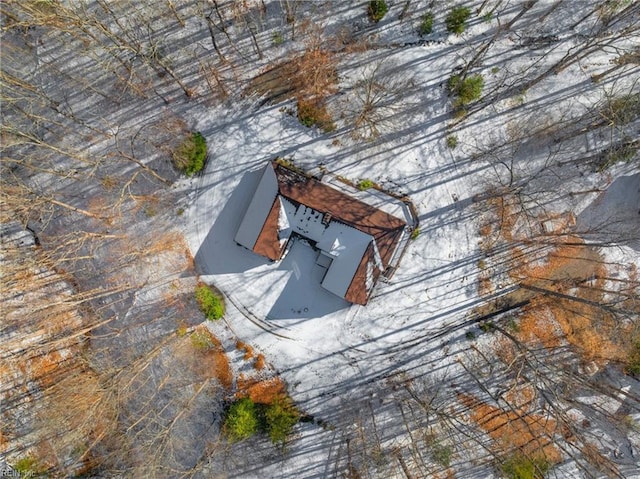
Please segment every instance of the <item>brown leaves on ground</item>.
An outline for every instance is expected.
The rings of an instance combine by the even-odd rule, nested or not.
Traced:
[[[234,382],[234,373],[226,353],[220,341],[204,326],[198,326],[191,335],[191,344],[200,353],[194,360],[193,367],[199,368],[206,374],[217,379],[229,393],[233,390]],[[237,397],[249,397],[256,403],[270,403],[274,397],[285,393],[286,389],[283,381],[278,377],[266,379],[255,377],[246,377],[240,373],[235,385]],[[263,370],[267,365],[263,354],[256,355],[253,347],[239,340],[235,344],[236,349],[244,352],[243,359],[247,361],[255,360],[253,367],[257,371]]]
[[[15,247],[7,242],[3,250],[6,276],[2,286],[4,315],[0,320],[0,327],[6,328],[7,333],[3,339],[5,354],[0,363],[0,381],[6,386],[0,397],[3,406],[0,416],[0,453],[9,449],[21,451],[23,457],[33,454],[41,467],[54,467],[63,470],[71,466],[76,473],[88,465],[92,444],[114,430],[115,418],[113,404],[96,375],[87,365],[83,356],[83,341],[95,318],[80,306],[92,293],[75,292],[66,275],[57,272],[55,260],[41,248],[34,246]]]
[[[502,304],[513,304],[523,301],[530,302],[519,311],[516,337],[526,344],[540,344],[550,350],[568,344],[573,346],[583,361],[595,361],[601,363],[624,360],[628,348],[621,339],[629,335],[631,325],[620,321],[607,306],[612,294],[618,294],[606,280],[611,276],[610,268],[596,248],[586,245],[582,239],[569,233],[576,219],[570,214],[548,214],[540,218],[528,216],[523,220],[524,213],[516,197],[509,195],[500,195],[487,200],[493,214],[480,227],[480,248],[488,256],[497,244],[506,245],[506,252],[499,258],[507,267],[508,277],[521,288],[503,297]],[[479,274],[478,289],[483,297],[497,290],[493,283],[492,270],[483,259],[483,268]],[[544,235],[542,242],[533,242],[530,237],[537,232]],[[624,291],[623,281],[612,286]],[[517,226],[525,222],[528,227]],[[487,314],[486,307],[480,313]],[[630,276],[628,284],[634,283]]]
[[[580,354],[583,360],[604,362],[623,359],[625,354],[618,341],[619,335],[624,333],[624,325],[606,308],[601,307],[607,303],[605,278],[607,274],[603,258],[594,248],[580,245],[559,246],[549,253],[545,261],[538,263],[532,263],[513,270],[512,276],[519,280],[521,284],[547,290],[550,294],[537,293],[533,295],[528,306],[524,308],[520,317],[518,338],[529,343],[537,341],[548,348],[558,347],[565,341],[572,345]],[[561,298],[553,293],[565,295]],[[574,243],[581,242],[575,237]]]
[[[237,342],[236,340],[236,349],[241,350],[239,351],[244,351],[244,354],[243,359],[245,360],[249,360],[253,358],[254,356],[254,352],[253,347],[243,342],[238,340]]]
[[[511,277],[526,284],[534,284],[538,281],[552,281],[561,288],[563,280],[578,282],[594,276],[598,273],[602,274],[606,270],[601,266],[603,259],[596,249],[588,246],[578,237],[567,237],[571,245],[561,244],[542,251],[543,257],[525,257],[520,266],[515,265],[510,270]]]
[[[266,362],[265,357],[263,354],[259,354],[256,358],[254,365],[254,368],[259,371],[264,369],[266,366]]]
[[[541,454],[548,462],[557,463],[563,459],[560,451],[554,444],[554,436],[559,432],[557,422],[546,416],[515,410],[504,410],[486,403],[471,395],[459,393],[458,400],[469,409],[469,418],[488,434],[494,441],[498,452],[502,453],[518,450],[528,457],[534,457]]]
[[[258,371],[263,370],[266,366],[266,361],[265,356],[261,353],[256,355],[253,347],[239,340],[236,343],[236,350],[244,351],[243,360],[248,361],[255,359],[253,367]]]
[[[235,396],[238,398],[245,397],[249,397],[253,402],[261,404],[271,404],[276,398],[286,396],[286,387],[284,382],[278,376],[270,379],[262,380],[255,378],[239,378],[237,384],[238,391]]]
[[[227,391],[232,391],[234,375],[229,362],[229,359],[220,341],[204,326],[200,326],[192,333],[191,340],[191,345],[200,353],[196,355],[192,355],[193,361],[190,367],[200,371],[203,376],[208,377],[215,377]],[[184,352],[188,357],[192,352]]]
[[[249,92],[270,98],[274,100],[281,100],[294,97],[302,98],[308,101],[311,99],[322,100],[337,91],[337,60],[334,53],[326,49],[321,45],[308,45],[305,51],[294,56],[281,63],[271,66],[252,80],[248,88]]]

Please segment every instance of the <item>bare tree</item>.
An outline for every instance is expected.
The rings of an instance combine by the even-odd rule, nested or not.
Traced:
[[[410,94],[413,83],[411,79],[400,73],[398,67],[389,61],[379,61],[372,67],[363,72],[362,79],[356,82],[351,91],[347,100],[349,107],[347,122],[351,127],[353,137],[362,140],[373,140],[386,131],[390,131],[400,121],[399,117],[408,107],[406,100]]]

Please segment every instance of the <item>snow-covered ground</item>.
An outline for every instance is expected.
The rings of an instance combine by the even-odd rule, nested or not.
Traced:
[[[102,287],[116,274],[131,293],[121,306],[99,304],[132,328],[130,336],[93,331],[92,346],[113,339],[103,351],[137,354],[156,345],[151,337],[180,336],[182,310],[159,301],[176,294],[191,300],[195,275],[179,234],[163,234],[177,225],[183,230],[201,279],[219,288],[228,299],[225,320],[208,324],[241,374],[258,374],[235,345],[237,338],[264,354],[305,416],[284,453],[259,437],[209,453],[209,443],[192,448],[203,428],[217,437],[223,403],[219,392],[211,395],[216,409],[208,410],[205,395],[191,412],[198,425],[181,424],[191,437],[181,468],[211,460],[210,476],[263,477],[484,477],[500,475],[500,465],[527,428],[541,438],[550,432],[561,451],[553,461],[557,477],[579,477],[595,464],[605,464],[598,473],[637,478],[640,438],[638,433],[640,385],[617,364],[607,369],[598,358],[579,358],[574,347],[520,349],[509,342],[521,318],[495,314],[524,306],[532,294],[521,295],[511,270],[542,267],[559,241],[566,240],[569,253],[584,240],[598,246],[576,256],[597,261],[575,277],[552,276],[562,294],[590,284],[615,315],[613,334],[627,335],[637,323],[640,188],[637,156],[638,116],[619,100],[638,98],[638,3],[633,1],[389,0],[390,10],[378,24],[367,19],[367,2],[258,0],[171,2],[61,2],[55,8],[30,2],[5,24],[13,43],[2,66],[19,79],[9,90],[8,141],[27,132],[11,170],[27,165],[26,196],[34,198],[34,210],[51,210],[36,221],[46,235],[59,238],[63,252],[75,232],[112,240],[111,246],[86,246],[77,272],[85,288]],[[235,244],[234,238],[267,160],[282,156],[306,171],[326,170],[355,184],[366,178],[399,195],[408,195],[417,209],[420,235],[411,241],[392,279],[380,280],[367,306],[353,306],[321,287],[313,248],[297,239],[283,261],[273,263]],[[327,87],[327,108],[338,128],[330,133],[303,126],[295,116],[296,102],[289,98],[274,105],[256,97],[254,79],[313,45],[317,40],[336,64],[338,85]],[[209,161],[202,175],[179,181],[170,157],[189,131],[200,131],[208,141]],[[483,94],[458,117],[446,84],[453,74],[483,75]],[[444,19],[454,6],[469,6],[470,19],[462,35],[447,33]],[[177,423],[184,397],[150,383],[137,400],[164,410],[153,394],[175,398]],[[370,113],[376,128],[354,130],[368,93],[376,98]],[[514,425],[506,447],[496,435],[505,416]],[[434,32],[420,38],[416,29],[431,10]],[[376,202],[385,198],[353,188],[352,195]],[[138,314],[154,326],[138,337]],[[397,201],[380,207],[401,217]],[[164,369],[166,376],[179,377],[179,364]],[[30,218],[30,205],[18,204],[17,209]],[[171,363],[172,349],[165,349],[161,361]],[[617,155],[630,161],[602,165]]]
[[[239,308],[229,308],[226,318],[239,336],[265,353],[289,385],[289,392],[303,410],[326,421],[338,420],[336,412],[348,398],[364,397],[386,378],[408,373],[413,377],[438,373],[453,378],[463,373],[458,361],[469,347],[468,335],[474,326],[467,323],[471,310],[482,302],[477,289],[478,262],[481,258],[479,228],[480,213],[472,198],[507,179],[508,173],[472,156],[483,145],[507,136],[511,122],[494,113],[509,110],[508,100],[470,120],[469,124],[448,129],[450,103],[442,86],[454,65],[448,53],[460,39],[451,39],[442,43],[404,49],[389,54],[400,69],[422,87],[412,92],[411,103],[421,105],[396,128],[372,143],[355,143],[345,135],[326,136],[301,126],[296,119],[274,106],[235,105],[235,111],[212,109],[195,112],[198,130],[203,132],[212,148],[212,157],[205,174],[188,184],[197,194],[188,214],[187,237],[204,281],[217,285]],[[234,243],[233,239],[258,180],[258,173],[266,161],[279,156],[291,157],[300,168],[311,169],[323,164],[331,171],[352,180],[369,178],[384,185],[395,185],[417,205],[420,221],[420,236],[412,242],[392,280],[379,283],[367,307],[350,305],[322,289],[317,283],[313,249],[298,242],[283,262],[271,263]],[[290,445],[292,453],[272,471],[266,463],[254,476],[295,477],[305,463],[305,477],[325,477],[332,440],[317,438],[317,428],[300,427],[300,437]],[[534,104],[573,86],[576,76],[570,73],[529,91],[525,100]],[[514,166],[522,180],[545,160],[548,150],[537,151],[529,144],[529,161]],[[566,95],[545,107],[549,118],[565,113],[576,99]],[[508,67],[517,70],[527,67],[530,58],[510,58]],[[455,150],[445,147],[445,137],[453,131],[460,144]],[[554,206],[560,210],[574,207],[570,202]],[[503,45],[505,53],[512,46]]]

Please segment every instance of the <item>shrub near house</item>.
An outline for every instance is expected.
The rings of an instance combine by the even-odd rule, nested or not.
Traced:
[[[232,441],[237,441],[246,439],[258,432],[260,424],[258,406],[249,398],[242,398],[235,402],[230,406],[225,419],[224,427],[226,433]]]
[[[278,396],[269,404],[259,404],[247,397],[239,399],[230,405],[225,418],[224,430],[228,438],[233,442],[246,439],[260,432],[267,433],[272,443],[283,445],[300,418],[300,414],[288,396]]]
[[[207,149],[206,140],[200,132],[189,133],[189,135],[173,153],[173,163],[177,169],[189,176],[199,172],[204,168],[207,154]]]
[[[225,311],[223,299],[212,291],[209,286],[201,282],[196,289],[196,299],[203,313],[208,320],[218,320],[223,316]]]

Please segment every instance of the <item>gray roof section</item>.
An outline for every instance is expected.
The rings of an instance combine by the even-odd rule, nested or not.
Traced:
[[[333,259],[321,284],[324,288],[341,297],[345,296],[369,243],[375,241],[373,237],[356,229],[334,220],[327,225],[322,222],[323,214],[304,205],[297,205],[284,198],[280,198],[281,202],[280,214],[286,214],[288,218],[285,222],[281,217],[279,222],[285,223],[295,232],[315,242],[317,248]]]
[[[254,247],[271,209],[278,193],[278,182],[273,168],[268,164],[263,173],[256,190],[243,218],[235,237],[235,241],[239,244],[249,249],[253,250]]]
[[[326,231],[325,238],[330,238],[330,247],[326,252],[334,258],[321,284],[324,288],[341,297],[345,296],[366,250],[373,237],[358,230],[337,222],[332,221]]]

